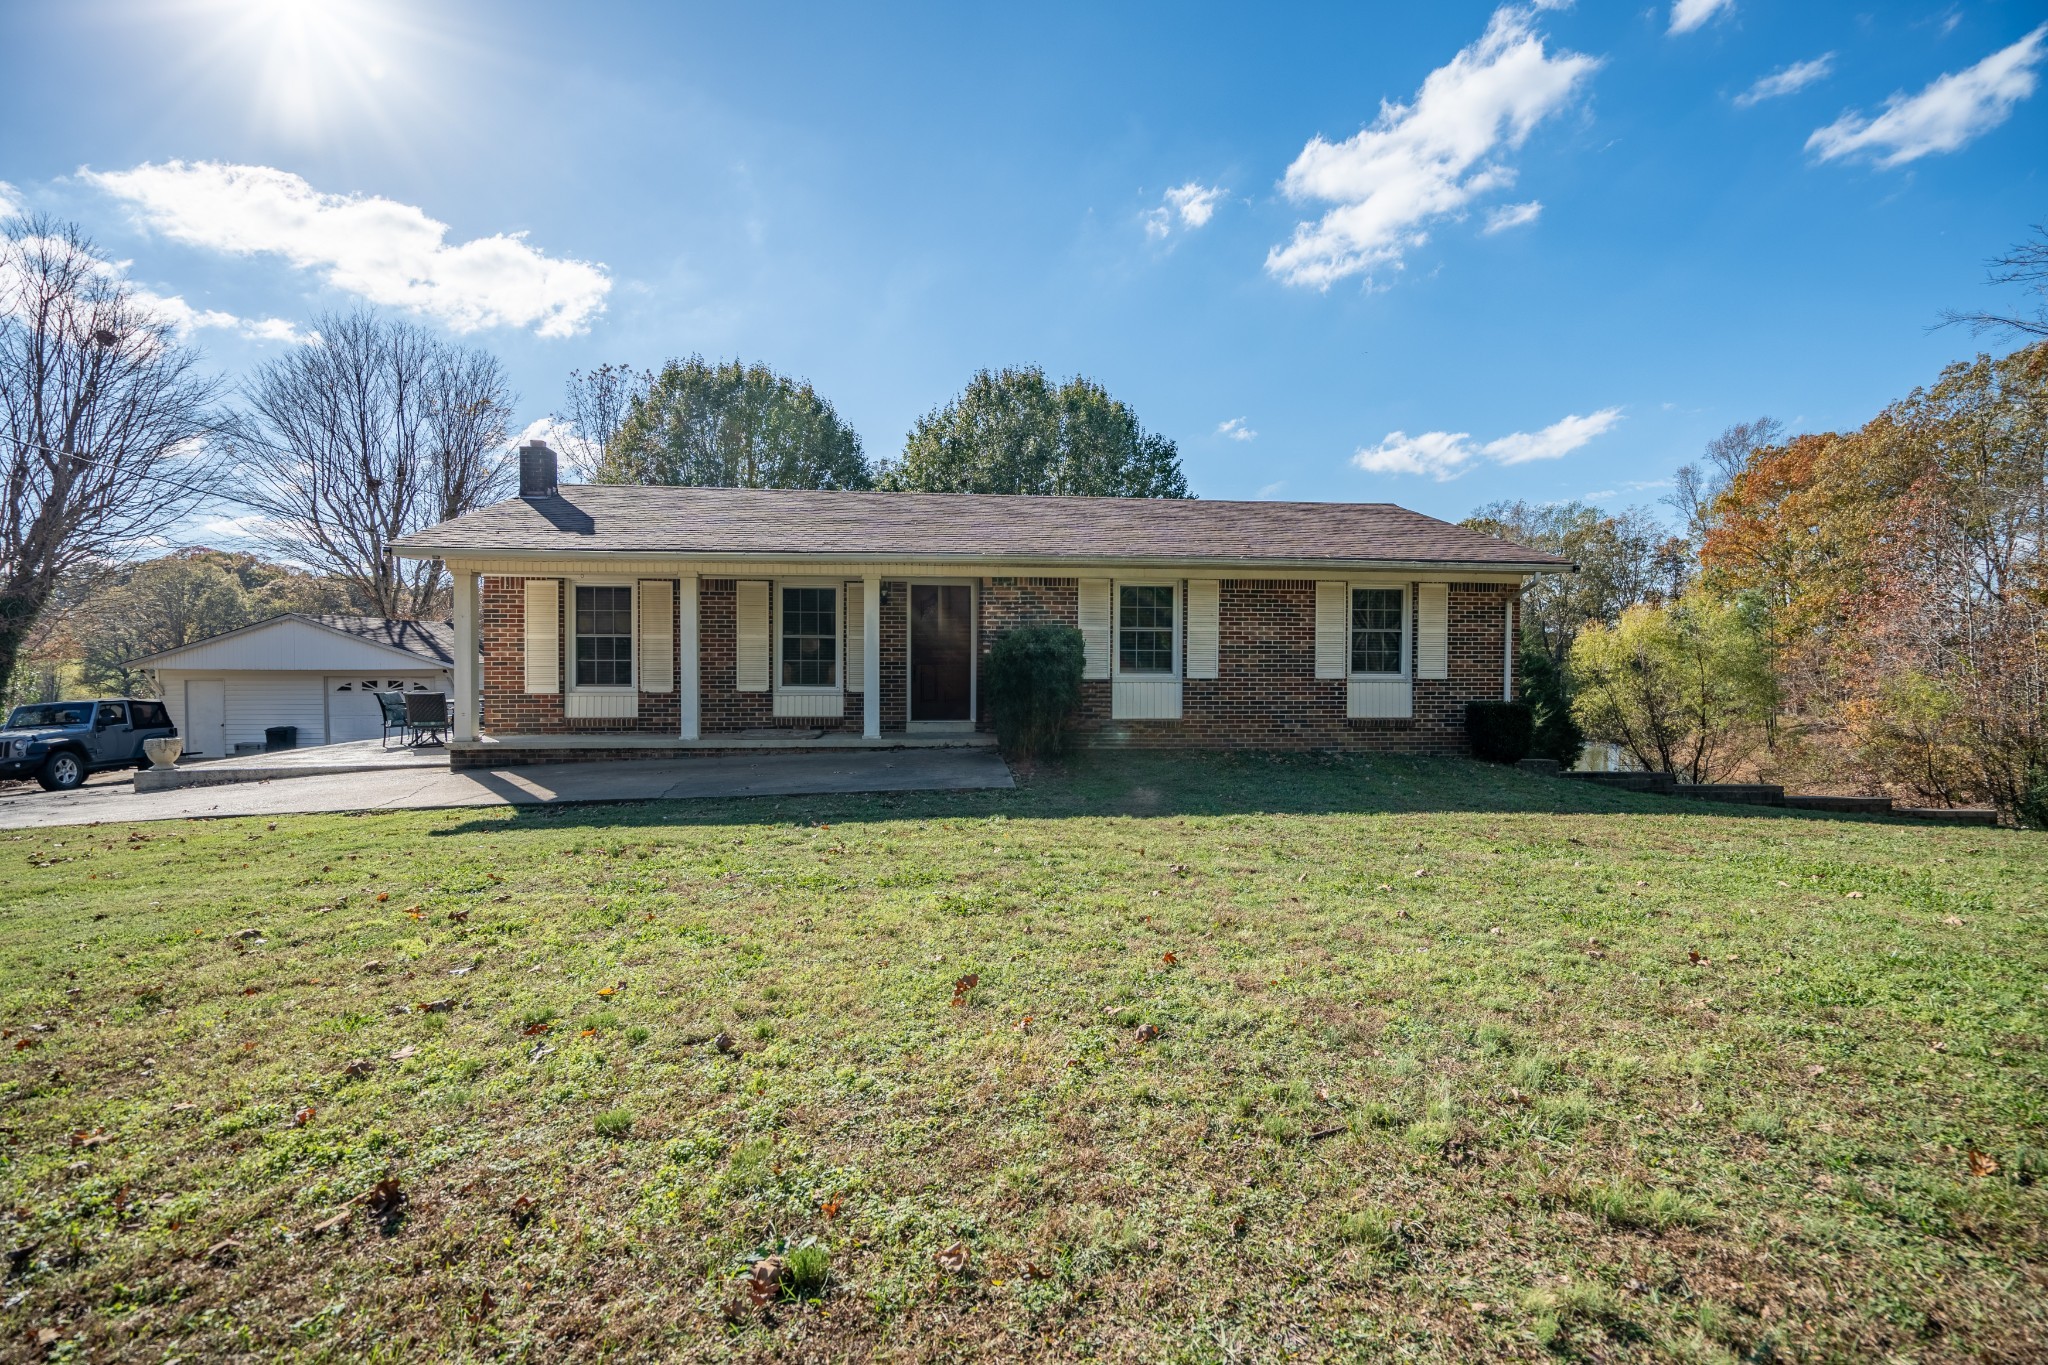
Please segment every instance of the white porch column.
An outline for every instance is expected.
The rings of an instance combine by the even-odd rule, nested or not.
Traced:
[[[873,575],[863,578],[863,737],[878,740],[881,734],[880,708],[881,672],[880,631],[882,599],[882,579]]]
[[[474,571],[458,571],[453,574],[454,676],[455,699],[454,736],[457,741],[474,741],[478,736],[479,695],[478,676],[477,599],[479,576]]]
[[[679,584],[679,650],[680,656],[679,685],[680,738],[694,741],[701,737],[699,576],[692,574],[681,576]]]

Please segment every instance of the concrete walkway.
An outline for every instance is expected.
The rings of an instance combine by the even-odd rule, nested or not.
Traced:
[[[1012,787],[1014,782],[1003,760],[993,750],[946,748],[696,757],[684,759],[541,765],[455,772],[367,769],[344,776],[312,775],[230,785],[137,792],[127,783],[95,783],[64,793],[47,793],[32,785],[0,793],[0,828],[30,828],[95,823],[302,813],[849,793],[966,790]]]

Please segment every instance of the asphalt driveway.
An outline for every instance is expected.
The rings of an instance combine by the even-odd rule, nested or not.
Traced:
[[[963,790],[1011,787],[1014,781],[1000,756],[987,748],[938,748],[692,757],[681,759],[538,765],[485,770],[379,771],[136,793],[131,781],[96,781],[69,792],[48,794],[32,784],[0,791],[0,828],[31,828],[80,824],[300,813],[902,791]]]

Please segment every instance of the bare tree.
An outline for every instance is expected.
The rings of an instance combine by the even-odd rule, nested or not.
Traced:
[[[259,534],[278,554],[344,581],[367,609],[392,618],[415,618],[442,608],[442,571],[433,563],[395,560],[388,548],[397,538],[494,501],[505,493],[511,472],[506,449],[512,396],[501,364],[486,351],[445,343],[415,325],[360,312],[316,320],[320,341],[265,364],[243,390],[246,409],[230,422],[246,482],[238,497],[267,520]]]
[[[1988,283],[2020,285],[2040,299],[2032,316],[2004,315],[1985,312],[1944,311],[1942,325],[1969,325],[1974,333],[2004,330],[2025,338],[2048,338],[2048,222],[2034,226],[2035,240],[2022,242],[2006,254],[1989,262]]]
[[[1767,416],[1732,425],[1707,443],[1702,461],[1681,466],[1674,475],[1674,492],[1664,500],[1686,519],[1687,531],[1696,548],[1712,525],[1712,506],[1756,451],[1777,444],[1783,437],[1783,423]]]
[[[0,682],[8,678],[64,574],[91,560],[118,557],[157,534],[216,489],[216,467],[205,447],[218,385],[198,372],[198,355],[178,342],[170,324],[141,305],[121,276],[78,227],[41,217],[9,220],[0,231],[0,460],[6,461],[0,495]]]
[[[593,478],[599,465],[628,416],[633,404],[645,396],[654,378],[651,373],[607,362],[588,372],[572,371],[567,381],[564,410],[554,415],[556,421],[569,429],[570,435],[562,444],[573,469],[584,481]]]

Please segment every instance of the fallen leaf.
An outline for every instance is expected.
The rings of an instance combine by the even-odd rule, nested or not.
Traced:
[[[722,1031],[715,1035],[712,1041],[715,1050],[722,1054],[731,1054],[734,1050],[734,1041],[727,1032]]]
[[[746,1278],[746,1292],[751,1303],[758,1309],[767,1309],[780,1297],[784,1270],[784,1263],[781,1257],[769,1256],[754,1262]]]
[[[458,910],[449,912],[449,918],[453,923],[462,924],[467,922],[470,912],[466,910]]]
[[[389,892],[379,892],[376,897],[377,902],[381,903],[389,901]]]
[[[2000,1163],[1990,1155],[1971,1148],[1967,1154],[1969,1171],[1975,1177],[1986,1177],[1996,1174],[2001,1168]]]
[[[1014,1030],[1021,1033],[1027,1032],[1033,1020],[1034,1016],[1026,1013],[1013,1027]]]
[[[1692,965],[1699,965],[1706,959],[1696,950],[1688,950],[1688,959]]]
[[[1163,965],[1170,966],[1176,965],[1178,961],[1177,954],[1171,951],[1168,951],[1163,954],[1162,959]]]
[[[435,1001],[420,1003],[415,1007],[418,1012],[427,1013],[444,1013],[452,1011],[455,1007],[456,1003],[453,998],[444,998]]]
[[[232,1263],[240,1249],[238,1243],[232,1239],[225,1239],[210,1247],[206,1253],[207,1260],[216,1265],[224,1265]]]
[[[617,988],[613,987],[600,988],[597,992],[598,996],[602,998],[609,998],[617,993]]]
[[[405,908],[404,913],[415,920],[420,920],[424,913],[422,905],[415,905]]]
[[[312,1121],[317,1112],[315,1107],[308,1105],[297,1110],[294,1115],[294,1126],[302,1127]]]
[[[1952,914],[1943,917],[1941,922],[1946,925],[1953,926],[1962,926],[1966,922],[1960,917]]]
[[[1027,1261],[1023,1267],[1021,1273],[1022,1277],[1028,1281],[1038,1281],[1049,1278],[1049,1273],[1041,1267],[1034,1261]]]
[[[241,993],[245,996],[252,996],[260,993],[260,987],[252,986],[244,988]]]
[[[840,1201],[835,1198],[821,1203],[819,1207],[822,1214],[828,1220],[836,1218],[842,1206]]]
[[[388,1054],[391,1061],[403,1061],[416,1055],[417,1048],[409,1045]]]
[[[1135,1032],[1135,1038],[1138,1043],[1144,1043],[1156,1040],[1160,1035],[1160,1030],[1155,1024],[1146,1023],[1138,1026]]]
[[[1863,891],[1852,891],[1846,893],[1846,897],[1852,899],[1860,899],[1865,897]]]
[[[956,1242],[934,1254],[935,1260],[942,1271],[957,1275],[965,1272],[971,1261],[971,1251],[964,1243]]]
[[[369,1191],[357,1197],[357,1202],[364,1204],[372,1214],[378,1217],[387,1217],[407,1202],[408,1197],[395,1177],[387,1177],[377,1182]]]
[[[15,1042],[15,1051],[27,1050],[39,1046],[39,1040],[25,1036]]]
[[[579,1037],[586,1038],[596,1036],[598,1030],[594,1028],[585,1028],[579,1032]]]
[[[552,1027],[551,1023],[545,1022],[535,1022],[525,1027],[522,1031],[524,1036],[537,1036],[549,1032]]]
[[[368,1076],[374,1069],[373,1064],[365,1059],[355,1059],[346,1064],[343,1070],[343,1075],[351,1079],[362,1079]]]
[[[70,1136],[70,1146],[74,1149],[93,1149],[111,1140],[100,1127],[89,1131],[75,1131]]]
[[[242,1051],[246,1053],[254,1050],[257,1044],[253,1041],[244,1041],[240,1046]]]
[[[477,1308],[470,1316],[473,1323],[479,1323],[494,1312],[496,1305],[496,1300],[489,1287],[485,1287],[481,1294]]]

